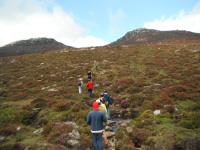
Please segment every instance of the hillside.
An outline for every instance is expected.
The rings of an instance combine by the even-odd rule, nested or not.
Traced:
[[[13,56],[26,54],[39,53],[56,50],[67,48],[72,48],[71,46],[67,46],[53,39],[49,38],[33,38],[26,40],[22,40],[11,43],[6,45],[2,47],[0,47],[0,57]]]
[[[172,31],[162,31],[150,29],[140,28],[126,33],[124,36],[117,40],[109,44],[110,45],[124,45],[139,44],[143,44],[162,43],[168,43],[170,42],[175,43],[187,41],[194,40],[199,40],[200,38],[200,33],[192,33],[194,32],[176,30]]]
[[[200,149],[200,84],[200,40],[189,40],[189,41],[168,43],[127,45],[112,45],[100,47],[73,49],[68,50],[64,49],[54,51],[9,57],[0,57],[0,150],[24,149],[31,150],[79,150],[92,149],[92,139],[89,125],[86,124],[85,119],[88,113],[92,110],[91,103],[98,98],[105,88],[114,99],[114,103],[111,109],[111,121],[117,118],[127,118],[133,121],[122,123],[116,133],[109,139],[110,145],[110,149],[123,150],[134,150],[138,149],[145,150],[196,150]],[[86,86],[88,70],[93,72],[93,80],[95,84],[93,98],[89,98]],[[82,77],[84,85],[82,94],[78,94],[77,80]],[[93,67],[97,63],[97,70]],[[137,112],[138,116],[132,115]]]

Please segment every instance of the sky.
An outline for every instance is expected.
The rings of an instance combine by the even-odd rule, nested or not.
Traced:
[[[52,38],[68,46],[72,46],[78,48],[83,47],[102,46],[111,43],[124,36],[128,32],[140,28],[154,29],[163,31],[172,30],[183,30],[200,33],[200,0],[0,0],[0,47],[13,42],[21,40],[26,40],[32,38],[40,38],[44,37],[48,38]]]

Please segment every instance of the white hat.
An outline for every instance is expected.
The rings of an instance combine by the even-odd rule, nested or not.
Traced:
[[[97,99],[96,101],[97,103],[101,103],[100,99]]]

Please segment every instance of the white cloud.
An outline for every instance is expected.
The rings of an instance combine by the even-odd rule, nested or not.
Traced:
[[[109,42],[105,42],[104,40],[96,38],[97,37],[92,36],[88,36],[83,38],[82,37],[77,39],[75,42],[76,45],[81,45],[81,47],[89,47],[87,46],[91,45],[91,40],[93,42],[93,46],[103,46],[107,44],[109,44]]]
[[[144,23],[144,27],[147,28],[151,29],[164,30],[184,30],[193,32],[197,32],[200,33],[200,1],[190,13],[185,13],[184,10],[182,10],[177,14],[179,15],[174,15],[169,18],[165,19],[165,17],[162,17],[162,19],[157,19],[152,22],[150,22]]]
[[[42,37],[53,38],[58,41],[70,46],[78,47],[87,46],[98,46],[107,44],[108,43],[98,38],[89,36],[90,37],[84,37],[81,35],[87,31],[85,29],[75,22],[73,16],[65,12],[61,7],[52,5],[54,4],[49,1],[48,2],[45,0],[41,1],[37,0],[1,0],[0,11],[0,47],[11,42],[19,40],[33,38]],[[84,43],[80,42],[83,41]]]
[[[110,25],[110,29],[111,33],[118,33],[123,31],[123,27],[122,26],[126,17],[126,16],[122,9],[118,9],[117,12],[113,13],[114,12],[110,12],[109,17]]]

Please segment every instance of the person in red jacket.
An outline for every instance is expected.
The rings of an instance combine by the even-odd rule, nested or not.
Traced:
[[[88,80],[87,86],[88,90],[88,93],[91,98],[92,96],[92,92],[94,84],[92,81]]]

